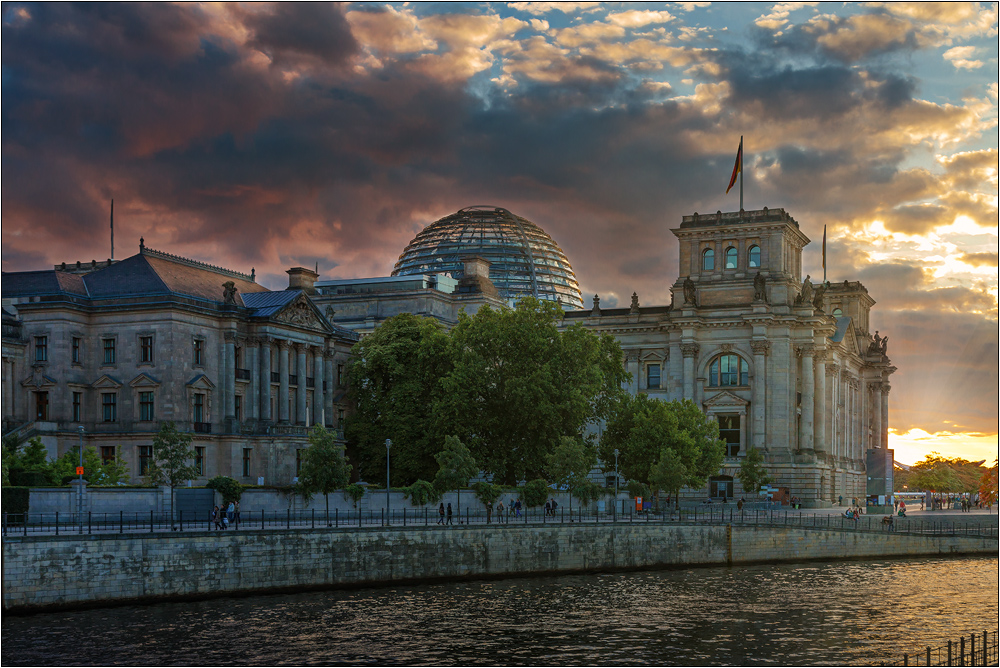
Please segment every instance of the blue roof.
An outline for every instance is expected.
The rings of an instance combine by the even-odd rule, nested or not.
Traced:
[[[288,289],[284,290],[243,294],[243,301],[245,306],[253,310],[252,315],[256,317],[269,317],[274,315],[294,300],[302,291],[298,289]]]

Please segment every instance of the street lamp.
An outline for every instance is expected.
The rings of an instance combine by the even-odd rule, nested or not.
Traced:
[[[619,485],[618,462],[619,451],[617,448],[614,450],[615,462],[615,501],[614,505],[615,511],[613,516],[615,522],[617,519],[617,507],[619,491]]]
[[[386,438],[385,442],[387,457],[387,470],[386,477],[387,475],[386,498],[386,525],[389,526],[390,490],[390,457],[391,439]]]

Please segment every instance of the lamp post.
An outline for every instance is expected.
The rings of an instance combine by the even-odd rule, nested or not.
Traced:
[[[389,512],[390,506],[390,457],[391,439],[386,438],[385,442],[387,457],[387,470],[386,477],[387,475],[386,498],[386,526],[390,524]]]
[[[83,522],[82,521],[83,499],[83,446],[84,426],[80,424],[78,428],[79,434],[79,456],[78,477],[78,514],[79,531],[82,535]]]
[[[617,448],[614,450],[615,460],[615,500],[614,507],[615,511],[613,516],[615,523],[617,520],[617,505],[618,501],[619,489],[618,460],[619,451]]]

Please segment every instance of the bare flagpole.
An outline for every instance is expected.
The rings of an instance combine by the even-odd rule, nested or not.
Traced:
[[[111,203],[110,223],[111,237],[111,260],[115,259],[114,258],[114,229],[113,225],[114,207],[114,201],[112,198]]]

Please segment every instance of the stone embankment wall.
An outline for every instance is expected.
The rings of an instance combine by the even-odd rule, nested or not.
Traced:
[[[246,531],[102,535],[67,537],[8,537],[3,540],[3,603],[5,611],[27,611],[71,606],[214,596],[229,594],[446,579],[760,562],[967,554],[998,554],[998,539],[951,536],[927,536],[797,528],[712,525],[617,525],[594,526],[482,527]]]

